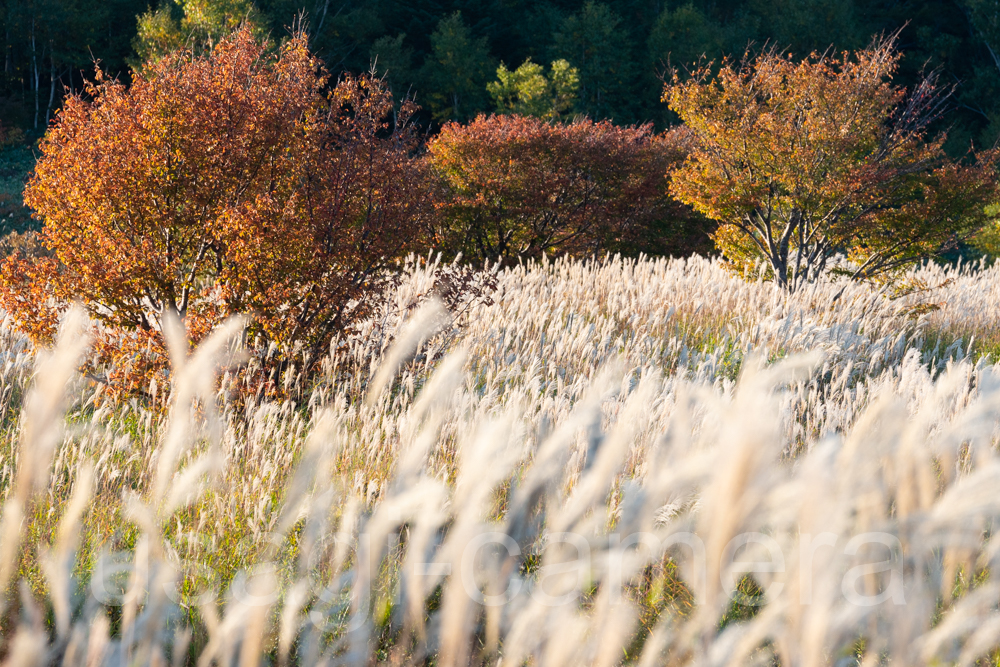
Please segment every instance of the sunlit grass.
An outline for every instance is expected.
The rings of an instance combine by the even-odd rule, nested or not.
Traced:
[[[994,549],[987,530],[1000,516],[1000,471],[994,438],[1000,427],[1000,375],[992,367],[1000,326],[999,269],[923,267],[913,279],[939,287],[897,296],[864,284],[818,283],[790,296],[769,283],[732,277],[716,260],[607,260],[512,267],[500,273],[492,303],[474,300],[456,322],[422,309],[434,290],[435,266],[417,262],[371,318],[337,340],[319,378],[295,384],[284,400],[230,401],[234,371],[211,396],[193,396],[193,386],[164,389],[157,400],[108,400],[89,379],[69,379],[64,404],[45,425],[61,425],[50,449],[32,444],[45,436],[24,412],[30,387],[47,379],[16,333],[0,330],[0,425],[0,490],[5,517],[21,506],[16,550],[0,548],[11,569],[0,652],[46,651],[52,662],[145,663],[182,655],[189,661],[355,664],[682,664],[766,662],[825,665],[830,655],[857,662],[883,656],[901,664],[952,664],[963,655],[989,660],[1000,644]],[[853,567],[885,558],[874,551],[844,552],[852,537],[873,532],[893,538],[907,601],[859,607],[842,599],[840,581]],[[786,557],[782,572],[747,575],[722,561],[728,541],[747,533],[767,536]],[[806,536],[829,533],[836,543],[803,576],[798,555]],[[464,560],[482,535],[507,535],[519,552],[485,550],[475,562]],[[487,595],[513,587],[521,591],[497,605],[477,603],[462,571]],[[94,482],[76,510],[71,500],[89,469]],[[558,535],[577,536],[590,555],[583,561]],[[888,570],[867,579],[875,593],[891,584]],[[204,359],[185,376],[216,372],[215,360]],[[30,485],[22,464],[26,455],[40,473]],[[701,557],[680,538],[695,535],[706,551]],[[378,374],[392,358],[401,360],[396,374]],[[422,327],[402,334],[414,312]],[[802,604],[804,580],[814,599]]]

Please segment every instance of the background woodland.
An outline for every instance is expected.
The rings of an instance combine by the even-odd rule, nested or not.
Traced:
[[[276,40],[288,36],[288,27],[300,16],[310,35],[310,50],[333,71],[366,72],[373,66],[387,77],[397,100],[409,94],[424,109],[421,121],[429,127],[446,120],[466,121],[495,107],[487,88],[501,62],[513,70],[527,59],[544,65],[563,58],[580,72],[578,111],[595,120],[610,119],[621,125],[653,121],[659,130],[677,121],[660,101],[660,75],[670,66],[684,68],[702,56],[742,55],[748,44],[774,45],[803,57],[813,50],[862,48],[876,34],[902,31],[898,47],[905,54],[897,82],[909,86],[927,69],[941,68],[944,81],[956,84],[956,112],[948,118],[950,150],[963,154],[971,141],[979,147],[991,145],[1000,133],[1000,32],[999,3],[992,0],[776,0],[672,2],[547,0],[346,0],[224,0],[159,0],[8,0],[0,5],[0,33],[4,42],[4,64],[0,87],[0,116],[6,124],[41,132],[66,91],[80,90],[97,59],[108,74],[129,79],[129,64],[176,37],[170,32],[177,26],[185,37],[218,33],[247,18]]]

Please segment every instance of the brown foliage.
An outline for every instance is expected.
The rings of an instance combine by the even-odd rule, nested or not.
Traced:
[[[377,79],[347,78],[325,93],[326,75],[299,33],[273,54],[246,27],[223,40],[206,56],[174,52],[140,73],[130,88],[101,76],[83,95],[71,96],[41,144],[41,155],[24,197],[44,223],[42,240],[52,257],[11,256],[0,270],[0,301],[27,333],[40,342],[51,338],[60,304],[80,299],[104,326],[108,344],[97,344],[109,357],[111,371],[128,365],[146,370],[124,373],[140,388],[162,364],[160,332],[169,312],[183,320],[193,343],[231,313],[254,312],[251,328],[281,349],[284,359],[324,348],[334,330],[363,309],[365,289],[378,279],[380,269],[412,245],[423,201],[411,155],[415,137],[405,124],[410,108],[404,104],[399,125],[392,124],[392,98]]]
[[[314,351],[325,347],[333,331],[343,327],[350,319],[362,315],[367,304],[361,297],[380,280],[382,270],[418,246],[420,226],[428,214],[430,205],[423,169],[414,155],[420,141],[409,121],[416,107],[405,101],[394,116],[392,96],[377,78],[347,76],[334,88],[317,121],[317,155],[309,181],[304,185],[305,205],[299,215],[309,231],[307,243],[299,251],[299,273],[294,284],[282,283],[282,274],[255,272],[251,277],[259,282],[251,292],[264,297],[253,305],[271,336],[278,340],[306,340]],[[281,312],[286,305],[291,307],[291,316]],[[268,296],[273,294],[284,294],[276,300]]]
[[[602,250],[636,252],[653,248],[663,254],[689,251],[682,240],[686,231],[701,229],[690,210],[669,198],[665,174],[686,156],[682,131],[655,136],[649,127],[617,127],[609,123],[578,120],[569,124],[550,123],[536,118],[505,115],[479,117],[467,125],[448,123],[428,145],[429,167],[437,180],[436,203],[439,215],[433,238],[437,246],[475,260],[509,260],[561,253],[586,254]]]
[[[59,272],[58,262],[50,256],[28,256],[18,250],[4,260],[0,274],[0,307],[11,316],[16,327],[35,341],[51,341],[55,335],[59,317],[66,307],[61,283],[57,280]]]
[[[673,174],[672,193],[720,224],[714,241],[739,270],[764,258],[777,282],[791,290],[821,273],[835,254],[843,253],[854,263],[854,278],[881,277],[932,253],[957,234],[964,234],[982,225],[985,204],[996,196],[995,152],[983,153],[965,165],[950,162],[942,149],[945,137],[927,138],[928,126],[940,116],[949,91],[938,88],[932,75],[910,93],[890,83],[900,59],[892,38],[874,42],[868,49],[838,57],[814,54],[799,63],[772,50],[740,64],[724,63],[715,76],[707,66],[685,81],[675,78],[663,95],[694,135],[693,151],[683,166]]]

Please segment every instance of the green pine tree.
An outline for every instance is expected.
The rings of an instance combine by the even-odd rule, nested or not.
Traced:
[[[371,60],[377,75],[385,79],[397,103],[405,93],[408,86],[413,82],[414,74],[412,66],[413,56],[413,50],[404,44],[405,34],[401,34],[394,37],[384,36],[375,40],[370,50]]]
[[[654,24],[647,42],[649,58],[653,67],[662,70],[669,68],[684,69],[704,58],[717,58],[723,48],[722,35],[722,28],[692,2],[674,9],[665,8]]]
[[[490,54],[486,38],[476,38],[463,20],[459,11],[439,21],[437,28],[431,37],[432,50],[420,72],[426,94],[426,99],[435,119],[442,122],[448,120],[465,121],[489,105],[485,86],[495,68],[495,62]]]
[[[559,31],[554,36],[555,53],[573,64],[579,71],[580,110],[594,119],[610,118],[622,122],[632,122],[634,95],[631,89],[637,78],[631,39],[622,19],[605,4],[587,0],[580,12],[565,19]]]

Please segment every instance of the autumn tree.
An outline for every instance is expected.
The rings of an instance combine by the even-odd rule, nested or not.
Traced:
[[[397,259],[424,247],[422,235],[431,207],[424,165],[415,157],[421,140],[411,119],[418,107],[406,99],[397,108],[382,79],[344,75],[324,101],[312,128],[313,151],[307,177],[301,181],[295,225],[306,229],[301,242],[281,250],[286,259],[272,264],[272,254],[259,252],[252,244],[247,247],[249,257],[263,257],[263,264],[233,262],[243,268],[240,279],[224,280],[225,293],[248,295],[246,305],[252,307],[268,336],[288,349],[301,344],[314,358],[327,350],[331,336],[367,312],[369,300]],[[302,231],[279,238],[282,243],[298,238]],[[251,228],[259,227],[250,217]]]
[[[428,144],[428,162],[439,183],[436,198],[439,215],[434,238],[438,247],[461,252],[469,259],[512,260],[559,253],[587,254],[602,250],[634,249],[656,225],[675,242],[683,236],[676,228],[691,223],[690,212],[669,198],[664,173],[685,157],[681,133],[654,135],[650,127],[618,127],[609,123],[580,119],[568,124],[549,123],[537,118],[503,115],[481,116],[466,125],[450,123]],[[664,251],[678,253],[684,250],[667,242]]]
[[[326,92],[326,76],[299,33],[273,54],[246,27],[220,41],[206,56],[174,51],[139,74],[131,87],[100,76],[84,95],[71,96],[40,145],[41,155],[24,197],[43,222],[44,253],[11,255],[0,268],[0,303],[22,329],[41,342],[53,334],[59,309],[72,299],[82,301],[128,355],[159,347],[166,316],[181,319],[194,340],[231,313],[255,313],[251,330],[277,345],[286,359],[304,352],[321,352],[335,329],[344,326],[383,267],[412,243],[422,200],[411,157],[415,139],[405,124],[411,106],[403,106],[399,125],[392,125],[392,98],[377,79],[347,77]]]
[[[886,275],[938,250],[946,241],[975,229],[983,221],[984,205],[996,196],[995,152],[986,152],[959,164],[948,159],[942,148],[945,136],[928,136],[930,125],[941,115],[948,93],[929,75],[911,93],[891,83],[900,58],[892,38],[876,41],[867,49],[838,56],[814,54],[798,62],[773,50],[738,63],[724,62],[716,77],[706,67],[684,82],[675,77],[663,97],[695,136],[692,153],[672,177],[672,193],[721,225],[713,238],[722,252],[740,270],[764,259],[778,284],[792,291],[821,274],[834,256],[843,252],[852,263],[852,277],[871,278]]]

